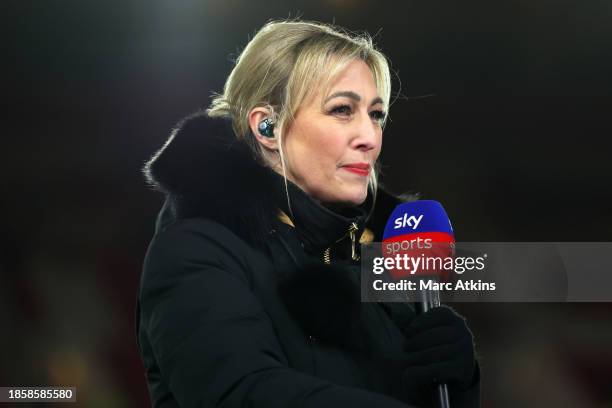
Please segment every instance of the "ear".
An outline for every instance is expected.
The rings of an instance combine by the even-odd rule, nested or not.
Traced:
[[[271,117],[271,113],[270,110],[264,107],[254,107],[249,113],[248,120],[251,131],[256,138],[256,140],[268,150],[278,151],[278,139],[275,137],[267,137],[260,134],[258,128],[259,123],[265,119]],[[275,126],[273,131],[276,136],[278,131]]]

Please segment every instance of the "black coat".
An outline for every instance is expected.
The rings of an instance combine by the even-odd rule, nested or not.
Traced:
[[[410,404],[427,404],[430,390],[410,390],[395,359],[401,352],[402,330],[415,314],[408,304],[360,303],[359,263],[352,259],[352,244],[348,231],[352,223],[357,226],[355,241],[363,237],[369,200],[363,207],[330,210],[311,199],[293,184],[288,184],[291,206],[289,210],[283,178],[256,163],[245,143],[236,142],[229,122],[198,113],[179,123],[166,144],[148,164],[145,170],[149,182],[167,196],[145,259],[138,297],[137,316],[137,335],[153,407],[161,407],[369,407],[406,407]],[[387,216],[400,200],[381,191],[373,214],[366,225],[378,241]],[[451,391],[453,407],[478,406],[479,378],[468,391]],[[279,209],[292,216],[290,220],[279,218]],[[331,263],[323,262],[326,250]]]

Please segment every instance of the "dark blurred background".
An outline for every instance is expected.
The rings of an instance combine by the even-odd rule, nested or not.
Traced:
[[[2,232],[0,250],[0,315],[3,325],[0,347],[0,385],[61,385],[78,387],[79,407],[148,407],[146,385],[134,334],[134,307],[140,268],[163,196],[147,189],[139,170],[182,116],[208,104],[212,91],[220,91],[242,46],[267,20],[300,16],[369,32],[391,61],[395,74],[395,96],[382,154],[386,184],[392,191],[419,190],[424,196],[444,203],[460,241],[612,241],[610,137],[612,97],[612,4],[607,1],[418,1],[320,0],[304,1],[188,0],[136,2],[135,1],[3,1],[2,171],[1,187]],[[610,304],[457,304],[470,321],[481,357],[484,407],[612,407],[612,308]]]

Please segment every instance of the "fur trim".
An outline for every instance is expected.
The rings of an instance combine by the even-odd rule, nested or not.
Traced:
[[[209,118],[204,111],[199,111],[182,120],[173,130],[169,138],[162,148],[147,162],[143,170],[147,181],[154,189],[165,193],[171,201],[172,210],[176,219],[204,216],[224,224],[249,242],[261,242],[261,238],[269,231],[277,211],[274,196],[269,193],[273,188],[276,178],[271,170],[258,164],[246,143],[236,140],[230,120]]]

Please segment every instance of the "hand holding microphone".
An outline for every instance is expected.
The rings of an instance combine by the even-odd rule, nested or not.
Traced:
[[[462,390],[470,387],[473,383],[476,367],[474,352],[473,336],[464,319],[451,308],[444,306],[432,308],[432,309],[416,317],[404,331],[406,338],[403,349],[405,353],[403,358],[404,370],[402,380],[408,387],[417,386],[422,386],[446,383],[451,387]]]

